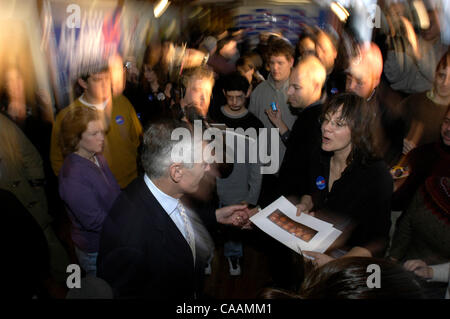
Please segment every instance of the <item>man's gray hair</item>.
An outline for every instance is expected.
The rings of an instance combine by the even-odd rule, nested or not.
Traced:
[[[187,143],[186,147],[191,151],[193,157],[194,145],[193,138],[179,140],[172,140],[172,132],[175,130],[180,128],[190,130],[186,123],[172,119],[163,119],[149,125],[143,136],[143,146],[141,158],[143,168],[146,174],[151,178],[159,178],[168,175],[168,169],[174,162],[172,157],[173,149],[181,143]],[[193,165],[193,160],[189,162],[183,162],[183,165],[191,169]]]

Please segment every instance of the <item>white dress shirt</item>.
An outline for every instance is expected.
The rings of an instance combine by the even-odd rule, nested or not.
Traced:
[[[179,200],[168,195],[163,192],[153,183],[149,177],[145,173],[144,180],[150,191],[154,196],[159,203],[175,224],[186,240],[188,242],[187,232],[183,218],[180,214],[178,208]]]

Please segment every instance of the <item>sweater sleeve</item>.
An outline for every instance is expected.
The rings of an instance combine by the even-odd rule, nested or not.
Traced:
[[[262,183],[262,176],[260,171],[260,167],[259,163],[247,163],[248,180],[248,184],[249,188],[248,193],[246,198],[246,202],[255,206],[257,202],[259,197]]]
[[[261,120],[260,115],[258,104],[258,93],[256,88],[252,93],[250,97],[250,101],[249,103],[248,110],[253,114],[260,120]]]
[[[98,198],[96,189],[93,186],[89,181],[89,178],[95,178],[86,173],[84,173],[80,170],[75,170],[67,176],[60,177],[60,185],[59,187],[60,195],[83,229],[87,231],[100,232],[104,220],[107,215]]]

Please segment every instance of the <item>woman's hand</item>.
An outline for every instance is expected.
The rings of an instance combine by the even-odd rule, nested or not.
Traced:
[[[314,212],[310,212],[305,204],[298,204],[297,206],[296,204],[297,209],[296,216],[300,216],[301,213],[304,213],[314,217],[315,215],[315,213]]]
[[[309,195],[303,195],[301,199],[299,204],[296,205],[297,209],[296,216],[300,216],[301,213],[304,213],[313,216],[315,215],[314,212],[310,212],[310,211],[313,207],[312,197]]]
[[[305,255],[313,258],[313,264],[317,266],[318,267],[320,267],[325,264],[335,259],[335,258],[332,257],[328,255],[316,252],[308,251],[303,251],[302,253]]]

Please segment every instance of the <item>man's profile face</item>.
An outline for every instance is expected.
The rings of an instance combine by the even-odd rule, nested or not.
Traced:
[[[270,73],[271,73],[272,78],[276,81],[284,81],[288,79],[294,62],[293,58],[289,58],[289,59],[284,55],[272,55],[269,60]]]
[[[210,104],[211,95],[212,91],[212,84],[210,80],[206,79],[199,78],[195,78],[190,80],[186,89],[186,93],[184,98],[188,105],[192,103],[195,107],[201,111],[202,115],[206,115]]]
[[[313,81],[308,77],[308,73],[304,71],[305,68],[300,65],[300,66],[294,69],[290,75],[289,86],[287,93],[288,97],[288,102],[292,107],[297,108],[304,108],[312,104],[312,100],[315,95],[314,81]]]
[[[369,68],[364,65],[351,62],[348,71],[347,69],[346,82],[346,91],[351,92],[367,100],[371,95],[374,89],[375,89],[370,68]]]
[[[207,162],[200,163],[195,163],[192,168],[183,168],[183,175],[180,184],[181,187],[185,193],[194,193],[199,189],[200,183],[205,173],[209,170],[210,166]]]

